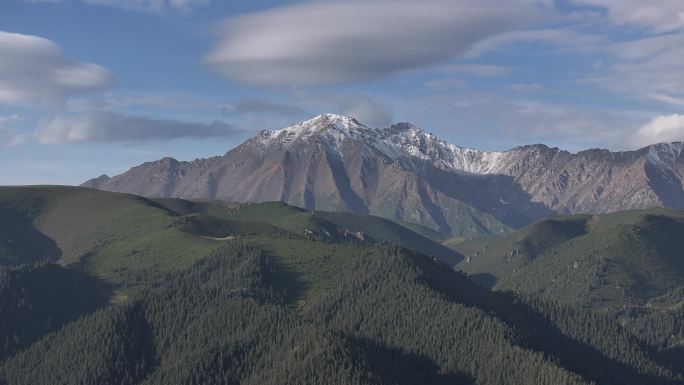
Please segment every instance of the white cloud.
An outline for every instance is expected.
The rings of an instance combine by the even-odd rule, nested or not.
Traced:
[[[193,8],[209,4],[212,0],[71,0],[73,1],[80,1],[85,3],[115,7],[132,10],[146,12],[160,12],[168,10],[173,10],[183,12],[188,12]],[[36,3],[58,3],[69,2],[70,0],[23,0]]]
[[[338,100],[338,110],[340,114],[356,118],[358,121],[370,127],[386,127],[393,123],[393,111],[392,107],[367,96],[356,95],[343,97]]]
[[[96,64],[79,62],[66,58],[61,54],[57,45],[49,40],[35,36],[4,32],[0,31],[0,88],[0,103],[39,103],[58,104],[63,102],[66,97],[73,94],[104,88],[110,83],[112,76],[110,72]]]
[[[499,33],[509,31],[532,19],[536,12],[536,7],[519,1],[512,6],[510,0],[489,0],[485,1],[465,0],[430,0],[418,2],[406,0],[338,1],[315,1],[268,10],[231,19],[225,22],[220,32],[221,38],[214,50],[205,57],[205,62],[218,73],[230,79],[257,85],[283,85],[292,86],[337,83],[380,78],[404,70],[418,68],[449,59],[466,52],[476,43]]]
[[[613,22],[619,25],[631,25],[647,29],[656,33],[660,33],[677,30],[684,28],[684,2],[680,0],[574,0],[575,3],[596,6],[606,9],[607,17]]]
[[[40,123],[34,132],[35,139],[40,143],[53,144],[76,142],[139,142],[159,140],[170,140],[180,138],[191,138],[200,139],[216,137],[228,137],[238,132],[234,127],[221,121],[216,121],[208,124],[185,122],[170,120],[160,120],[108,112],[98,112],[89,114],[74,116],[57,116],[51,120]]]
[[[678,114],[662,116],[655,117],[647,124],[641,127],[629,140],[629,144],[635,147],[643,147],[652,144],[666,142],[684,141],[684,115]]]
[[[6,124],[15,122],[19,120],[19,116],[15,114],[10,116],[0,116],[0,148],[6,147],[10,147],[18,145],[23,143],[26,139],[26,135],[18,130],[7,127],[6,128]]]

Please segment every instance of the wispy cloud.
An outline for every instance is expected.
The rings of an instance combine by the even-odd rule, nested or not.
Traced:
[[[498,65],[474,64],[462,64],[460,65],[448,65],[443,67],[444,72],[455,73],[481,77],[501,77],[509,74],[514,70],[510,67]]]
[[[464,80],[457,78],[444,78],[442,79],[436,79],[427,81],[423,83],[424,87],[434,90],[442,90],[458,88],[462,88],[466,86],[466,82]]]
[[[542,44],[556,50],[565,51],[583,51],[594,50],[603,46],[606,40],[604,36],[584,33],[566,29],[542,29],[538,30],[516,30],[494,36],[481,41],[473,45],[466,55],[468,57],[476,57],[481,55],[486,52],[498,50],[519,44]]]
[[[526,93],[533,92],[541,92],[546,90],[546,87],[544,85],[537,83],[516,83],[505,86],[507,89],[514,92]]]
[[[27,2],[40,3],[58,3],[77,2],[114,7],[144,12],[161,12],[169,10],[184,12],[188,12],[196,7],[208,5],[212,0],[23,0]]]
[[[224,106],[221,110],[224,115],[259,114],[268,114],[279,115],[285,117],[301,117],[306,114],[303,108],[297,105],[284,103],[279,103],[268,100],[251,98],[243,98]]]
[[[442,96],[429,102],[431,111],[439,111],[447,106],[451,108],[451,116],[457,117],[459,131],[477,130],[483,138],[490,136],[492,141],[511,142],[519,144],[540,143],[550,144],[573,150],[584,149],[588,147],[602,147],[614,149],[623,149],[632,146],[625,143],[625,138],[630,137],[656,113],[649,111],[643,111],[596,108],[584,108],[568,103],[551,101],[539,98],[511,99],[492,93],[471,93],[458,96]]]
[[[109,84],[112,78],[112,74],[104,68],[96,64],[80,62],[64,57],[60,52],[58,46],[49,40],[35,36],[4,32],[0,31],[0,88],[0,103],[39,103],[58,104],[63,102],[67,96],[104,88]]]
[[[220,30],[220,41],[205,58],[205,63],[220,74],[230,79],[255,85],[298,86],[349,82],[381,78],[400,71],[419,68],[452,58],[469,50],[475,44],[487,38],[519,27],[535,17],[537,8],[528,1],[521,1],[501,0],[476,1],[472,0],[430,0],[418,2],[405,0],[339,1],[315,1],[268,10],[227,20]]]
[[[27,137],[24,133],[18,130],[8,127],[7,126],[8,122],[10,124],[15,122],[19,120],[19,116],[15,114],[8,116],[0,116],[0,147],[12,147],[24,143]]]
[[[200,139],[218,137],[229,137],[241,132],[223,121],[215,121],[208,124],[192,122],[184,122],[172,120],[161,120],[108,112],[98,112],[89,114],[73,116],[58,116],[39,124],[34,133],[35,138],[39,143],[54,144],[77,142],[135,142],[158,141],[186,138]]]
[[[134,108],[167,110],[190,110],[215,111],[219,109],[220,103],[210,98],[192,94],[182,94],[164,93],[162,94],[130,91],[111,91],[92,95],[78,97],[73,97],[68,100],[66,104],[66,109],[71,112],[80,112],[80,113],[105,110],[118,110]]]
[[[684,33],[651,37],[618,43],[608,47],[608,52],[615,56],[615,62],[588,77],[588,81],[599,85],[605,88],[628,96],[654,100],[675,106],[681,106],[684,99],[684,71],[682,70],[684,61]]]
[[[577,4],[591,5],[604,9],[609,20],[618,25],[629,25],[647,29],[653,32],[658,33],[684,29],[684,2],[678,0],[572,0]]]

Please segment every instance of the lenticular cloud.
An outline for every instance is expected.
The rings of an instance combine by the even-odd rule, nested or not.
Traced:
[[[49,40],[35,36],[4,32],[0,31],[0,89],[0,103],[61,103],[68,95],[102,88],[108,85],[112,76],[108,70],[96,64],[79,62],[65,57],[61,54],[57,45]]]
[[[459,55],[469,50],[473,44],[499,33],[514,29],[532,18],[535,13],[534,6],[521,4],[513,8],[500,6],[502,1],[397,1],[379,0],[375,1],[350,1],[314,2],[268,10],[227,20],[220,30],[220,41],[205,58],[205,64],[229,79],[256,85],[283,85],[287,86],[329,84],[380,78],[399,71],[422,67]]]

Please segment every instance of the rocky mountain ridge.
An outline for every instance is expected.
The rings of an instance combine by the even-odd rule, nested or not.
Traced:
[[[409,123],[399,123],[383,129],[370,128],[352,118],[333,114],[323,114],[307,121],[274,131],[263,131],[222,156],[185,162],[169,158],[143,164],[112,178],[104,176],[85,182],[84,186],[139,195],[256,202],[278,200],[301,207],[367,213],[422,224],[448,234],[465,236],[506,231],[554,213],[598,213],[649,207],[684,207],[684,144],[676,143],[652,145],[636,151],[618,152],[595,149],[572,153],[543,145],[528,145],[501,152],[483,151],[451,144]]]

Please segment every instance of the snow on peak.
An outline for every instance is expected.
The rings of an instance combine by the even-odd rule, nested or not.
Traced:
[[[497,170],[498,160],[504,153],[496,152],[490,152],[467,148],[452,144],[410,123],[399,123],[384,129],[380,139],[375,143],[375,147],[391,158],[395,159],[408,156],[422,159],[430,162],[441,169],[453,169],[473,173],[490,173]]]
[[[432,133],[427,132],[410,123],[399,123],[383,129],[372,129],[360,123],[355,118],[334,114],[322,114],[303,122],[277,130],[263,132],[256,138],[262,145],[267,146],[275,145],[281,147],[287,147],[295,143],[317,140],[322,141],[332,148],[336,148],[339,143],[348,139],[362,141],[391,159],[408,158],[417,158],[430,162],[440,168],[476,173],[492,173],[498,170],[499,160],[504,153],[483,151],[462,147],[446,142]]]
[[[671,168],[677,163],[684,153],[684,143],[680,142],[674,142],[672,143],[661,143],[648,146],[647,160],[653,164],[664,166]]]
[[[330,139],[335,139],[339,140],[345,137],[360,138],[372,135],[374,130],[360,123],[355,118],[340,115],[327,113],[319,115],[306,121],[273,131],[264,131],[258,136],[264,144],[275,144],[286,145],[292,143],[298,140],[307,140],[315,136],[324,136]]]

